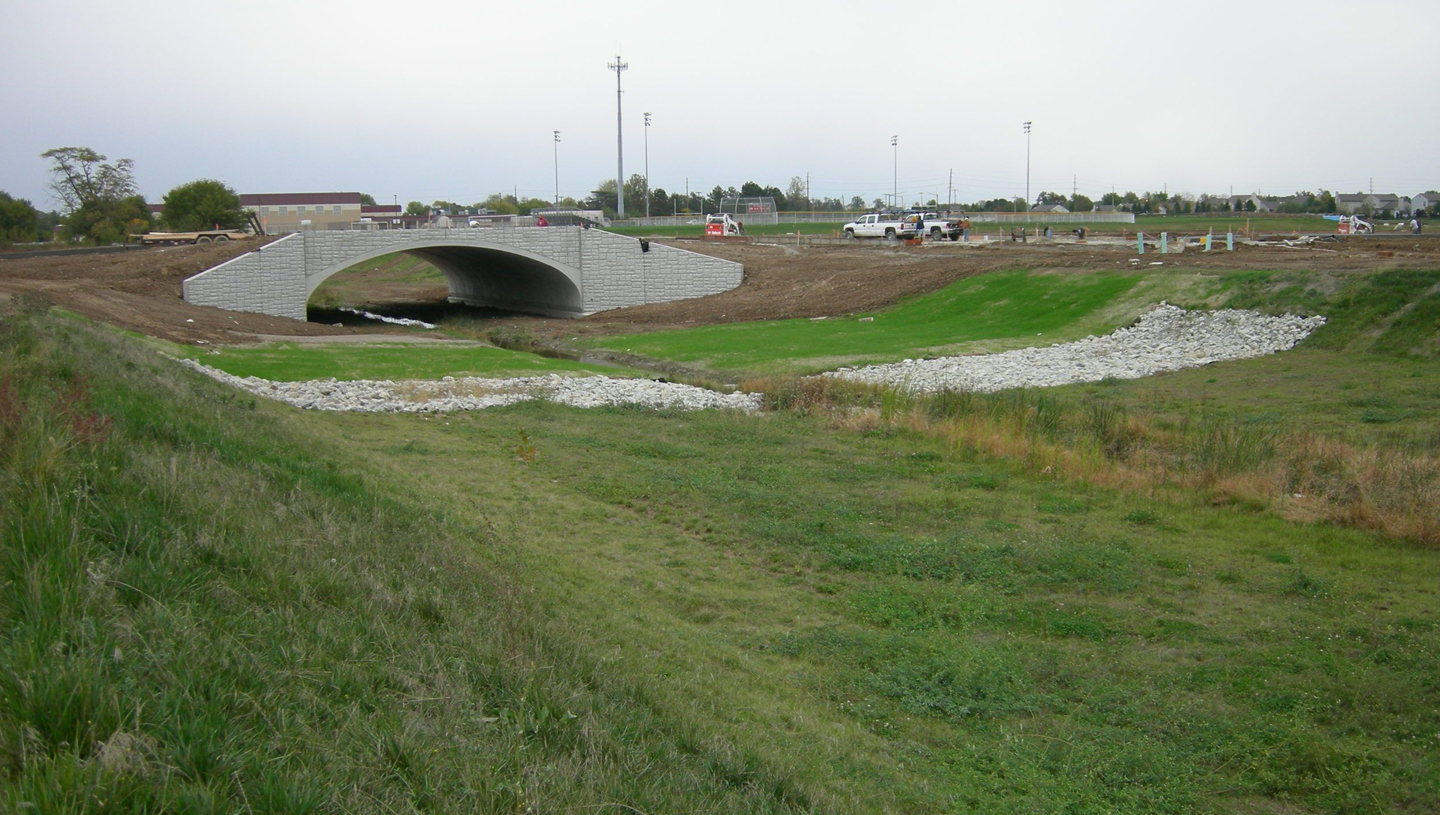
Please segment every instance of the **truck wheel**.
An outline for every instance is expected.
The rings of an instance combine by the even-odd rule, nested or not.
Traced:
[[[227,242],[230,240],[228,236],[223,235],[219,235],[214,237],[214,243],[222,243]]]
[[[884,234],[886,239],[892,240],[896,240],[896,231],[892,228],[887,228]]]
[[[209,244],[213,242],[213,239],[209,236],[202,236],[204,235],[196,237],[195,244]]]
[[[930,230],[930,235],[933,240],[940,240],[942,237],[942,231],[939,227],[935,227]]]
[[[855,239],[854,229],[844,229],[844,236],[847,240],[851,240]]]

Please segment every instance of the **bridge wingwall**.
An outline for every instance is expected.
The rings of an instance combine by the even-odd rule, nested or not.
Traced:
[[[741,264],[654,243],[644,252],[640,240],[599,230],[576,227],[510,228],[481,228],[312,232],[295,233],[183,281],[183,298],[190,303],[305,320],[308,295],[327,277],[363,260],[392,252],[470,250],[491,265],[508,257],[525,267],[546,266],[568,279],[578,291],[577,305],[564,310],[572,316],[622,307],[700,297],[734,289],[744,277]],[[557,313],[551,302],[537,298],[535,311]],[[524,301],[498,304],[524,310]]]

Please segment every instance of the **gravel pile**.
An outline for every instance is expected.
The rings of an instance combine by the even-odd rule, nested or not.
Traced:
[[[649,407],[688,410],[716,408],[755,410],[760,407],[762,395],[742,393],[726,394],[692,386],[638,379],[616,379],[604,376],[546,376],[500,379],[448,376],[438,381],[340,380],[333,379],[304,382],[277,382],[255,377],[238,377],[188,359],[177,360],[215,379],[257,395],[307,409],[364,412],[445,412],[483,409],[538,398],[578,407],[637,404]]]
[[[1091,336],[1079,341],[989,355],[961,356],[843,369],[823,375],[870,383],[891,385],[922,393],[947,389],[986,392],[1019,387],[1044,387],[1114,378],[1130,379],[1222,361],[1261,356],[1290,349],[1325,322],[1325,317],[1271,316],[1244,310],[1188,311],[1163,303],[1132,326],[1102,337]]]

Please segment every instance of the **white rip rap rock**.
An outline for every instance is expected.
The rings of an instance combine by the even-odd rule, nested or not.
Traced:
[[[1108,379],[1130,379],[1223,361],[1256,357],[1290,349],[1326,322],[1324,317],[1270,316],[1247,310],[1189,311],[1162,303],[1132,326],[1101,337],[1091,336],[1079,341],[985,355],[960,356],[840,369],[823,375],[920,392],[951,390],[987,392],[1024,387],[1044,387]]]
[[[323,380],[296,382],[278,382],[255,377],[239,377],[185,358],[177,361],[219,381],[248,392],[302,408],[331,411],[440,413],[490,408],[538,398],[577,407],[639,405],[652,408],[688,410],[715,409],[759,410],[762,398],[761,394],[737,393],[725,394],[694,386],[641,379],[619,379],[602,376],[569,376],[555,375],[502,379],[445,376],[440,380]]]

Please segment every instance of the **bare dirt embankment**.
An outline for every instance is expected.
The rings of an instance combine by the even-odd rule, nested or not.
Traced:
[[[905,298],[929,292],[967,276],[1016,267],[1063,269],[1139,268],[1160,260],[1165,268],[1234,269],[1285,269],[1359,273],[1389,268],[1440,268],[1440,240],[1422,240],[1360,240],[1317,248],[1240,247],[1236,252],[1146,254],[1138,265],[1132,248],[1120,246],[1005,244],[969,248],[946,243],[916,247],[830,246],[797,248],[773,244],[717,244],[681,241],[678,246],[745,263],[745,282],[735,290],[711,297],[606,312],[577,320],[512,317],[497,318],[497,324],[518,326],[540,337],[575,336],[756,320],[828,316],[882,308]],[[340,336],[400,332],[377,324],[363,327],[334,326],[191,305],[181,299],[181,280],[256,247],[249,243],[155,248],[120,253],[7,259],[0,255],[0,296],[34,298],[119,327],[178,342],[247,343],[262,337]],[[399,284],[382,268],[344,274],[346,298],[403,310],[406,305],[432,308],[444,299],[444,288],[432,280]]]

